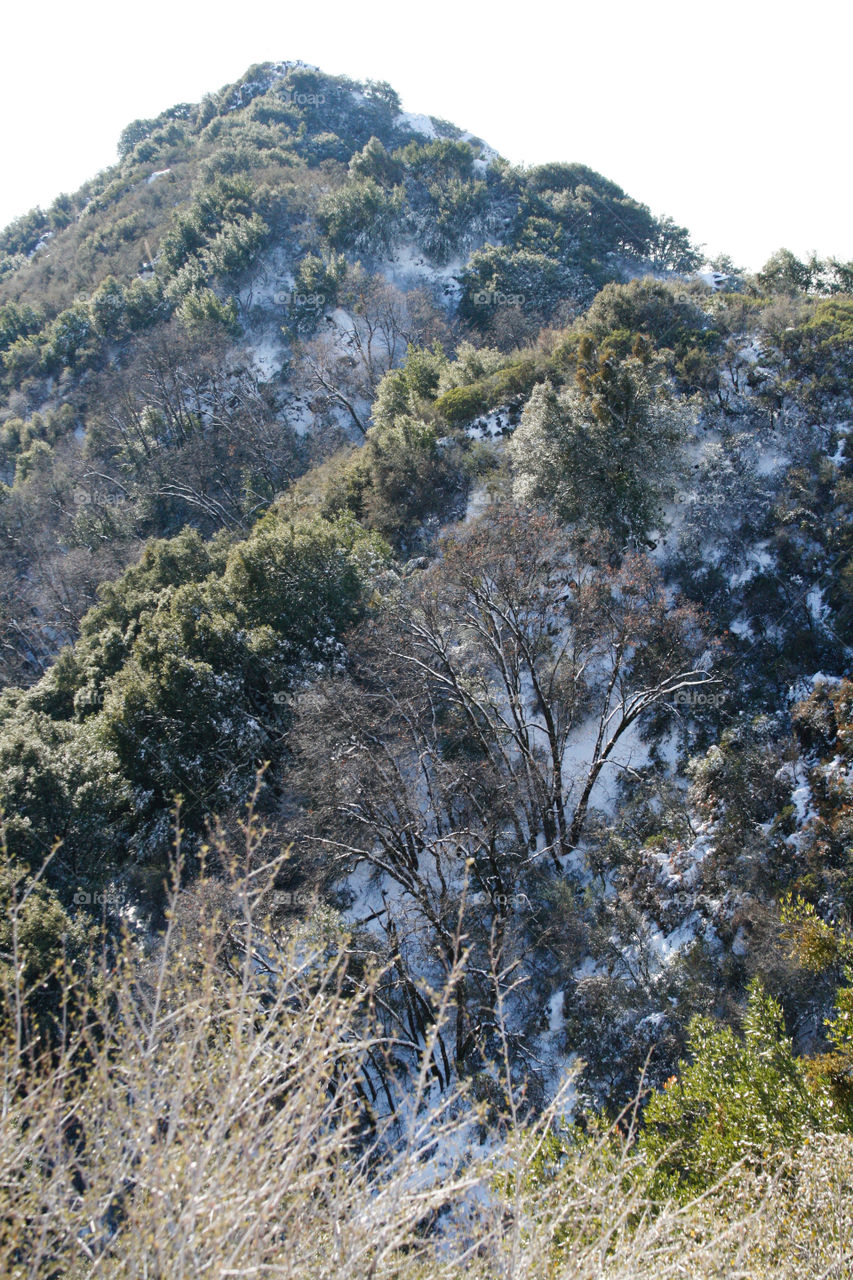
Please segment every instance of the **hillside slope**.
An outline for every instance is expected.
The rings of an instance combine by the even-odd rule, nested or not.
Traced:
[[[211,964],[211,1008],[240,973],[251,1008],[292,1010],[333,983],[364,1054],[357,1086],[323,1121],[353,1134],[342,1168],[379,1125],[384,1160],[414,1108],[451,1105],[463,1131],[446,1150],[502,1157],[498,1136],[541,1122],[528,1170],[536,1199],[596,1134],[624,1137],[644,1207],[703,1194],[742,1160],[757,1186],[808,1142],[843,1144],[851,1127],[853,843],[853,524],[853,265],[777,254],[753,277],[724,262],[702,265],[685,232],[579,164],[516,169],[451,123],[405,114],[388,84],[358,84],[297,63],[265,63],[216,95],[125,128],[114,168],[0,234],[2,549],[0,553],[0,807],[4,815],[4,1027],[20,1056],[39,1034],[54,1044],[67,1006],[90,1009],[111,962],[126,945],[141,975],[179,918]],[[630,1109],[642,1082],[652,1093],[644,1126]],[[281,955],[301,957],[293,991]]]
[[[195,105],[183,104],[122,131],[119,162],[77,192],[20,219],[0,235],[0,357],[2,361],[2,478],[7,483],[0,588],[5,678],[31,679],[75,631],[98,585],[138,556],[140,541],[191,525],[205,533],[244,528],[311,462],[365,431],[378,381],[411,342],[452,344],[464,326],[509,345],[533,336],[542,323],[571,316],[604,281],[693,261],[685,232],[655,218],[613,184],[579,165],[545,166],[527,173],[512,169],[484,144],[445,122],[404,114],[388,85],[360,85],[292,62],[254,67],[237,83]],[[18,535],[23,525],[39,531],[34,543]]]

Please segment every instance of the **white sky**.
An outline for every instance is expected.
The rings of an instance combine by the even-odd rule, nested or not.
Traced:
[[[150,0],[143,5],[97,0],[17,2],[3,13],[0,61],[0,224],[80,183],[114,161],[117,137],[125,124],[183,101],[195,101],[239,77],[255,61],[300,58],[334,74],[388,80],[402,96],[405,109],[442,116],[480,135],[513,162],[581,161],[622,185],[629,194],[686,226],[710,254],[727,250],[739,265],[755,269],[780,247],[853,259],[853,167],[850,162],[850,55],[853,7],[848,0],[812,0],[806,5],[735,0],[582,0],[529,0],[507,7],[435,0],[417,5],[334,0],[188,4],[183,0]]]

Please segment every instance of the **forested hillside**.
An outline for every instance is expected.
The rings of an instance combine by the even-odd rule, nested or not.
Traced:
[[[124,128],[113,168],[0,232],[0,807],[3,817],[0,947],[8,1105],[0,1122],[4,1275],[273,1275],[484,1276],[848,1275],[851,1221],[853,1017],[853,264],[776,253],[756,275],[702,256],[686,231],[581,164],[517,168],[450,122],[405,113],[389,84],[352,82],[298,63],[264,63],[218,93]]]

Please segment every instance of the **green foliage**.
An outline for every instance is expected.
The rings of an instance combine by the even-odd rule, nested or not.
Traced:
[[[54,456],[52,447],[46,440],[36,439],[18,453],[15,465],[14,485],[19,487],[33,476],[48,474],[52,465]]]
[[[39,241],[50,228],[47,216],[40,208],[36,208],[16,219],[0,232],[0,253],[12,255],[18,254],[25,255],[32,253]]]
[[[259,763],[276,755],[291,681],[306,664],[335,661],[339,638],[363,610],[368,582],[386,553],[382,542],[350,520],[286,522],[270,515],[247,540],[229,549],[204,543],[192,531],[148,547],[141,563],[103,591],[103,601],[82,623],[81,638],[27,694],[8,696],[0,738],[0,804],[7,816],[8,843],[12,854],[34,866],[61,840],[53,871],[56,883],[68,886],[75,875],[101,879],[131,855],[153,861],[165,856],[169,843],[168,811],[176,792],[184,796],[182,818],[187,834],[201,830],[214,811],[250,791]]]
[[[435,410],[451,425],[457,425],[467,422],[481,414],[487,408],[487,402],[482,388],[478,384],[451,388],[438,397],[434,403]]]
[[[236,300],[232,296],[225,303],[209,288],[187,294],[176,314],[184,326],[191,331],[220,328],[233,335],[239,334],[240,330]]]
[[[576,164],[545,164],[529,171],[521,178],[513,248],[524,252],[542,253],[569,272],[565,292],[577,302],[587,302],[606,281],[620,276],[618,262],[634,268],[637,263],[648,263],[658,269],[688,270],[698,265],[698,255],[691,249],[687,232],[668,219],[656,220],[646,207],[628,198],[622,189],[585,166]],[[553,313],[553,303],[546,297],[537,302],[546,319]],[[526,292],[524,285],[515,280],[511,289],[501,286],[505,292]],[[547,286],[547,273],[541,265],[542,286]]]
[[[706,814],[717,819],[716,836],[718,858],[739,858],[759,823],[770,821],[784,792],[777,776],[782,762],[780,748],[767,717],[758,717],[750,723],[739,722],[727,728],[705,754],[689,761],[685,770],[692,781],[691,800]],[[767,867],[761,873],[766,881]]]
[[[198,191],[189,209],[175,216],[172,227],[162,239],[159,251],[160,258],[167,273],[174,276],[189,259],[214,240],[227,224],[239,218],[248,218],[252,213],[252,187],[245,179],[220,177]]]
[[[456,348],[454,360],[441,372],[441,391],[458,387],[470,387],[473,383],[487,379],[507,366],[507,357],[498,350],[487,346],[475,346],[472,342],[465,341]]]
[[[207,245],[201,257],[206,270],[217,277],[236,276],[248,266],[268,237],[269,227],[256,212],[250,216],[238,215],[222,228]]]
[[[150,280],[135,279],[124,291],[124,309],[127,325],[132,331],[137,332],[147,328],[161,320],[167,319],[170,313],[170,304],[166,301],[161,281],[155,278]]]
[[[826,923],[819,915],[814,905],[806,900],[789,893],[781,901],[781,913],[784,930],[797,961],[811,974],[821,974],[827,971],[841,971],[845,983],[836,989],[833,1013],[823,1021],[830,1049],[809,1059],[806,1064],[809,1078],[815,1088],[827,1090],[844,1118],[845,1127],[853,1130],[853,962],[853,936],[848,929]]]
[[[781,349],[789,364],[791,375],[791,390],[812,411],[820,412],[829,398],[845,394],[853,378],[853,297],[842,295],[814,302],[804,317],[797,323],[786,327],[780,338]]]
[[[635,356],[620,362],[603,353],[596,355],[589,343],[583,350],[574,385],[559,395],[549,382],[534,388],[509,447],[514,473],[514,491],[519,501],[550,506],[566,521],[606,529],[622,543],[644,539],[660,518],[662,501],[675,465],[682,430],[677,414],[661,391],[659,370]]]
[[[29,306],[18,308],[13,303],[0,310],[0,353],[11,383],[15,385],[27,376],[38,373],[55,373],[66,367],[84,369],[96,363],[106,342],[123,340],[132,332],[138,332],[169,316],[170,304],[165,299],[160,280],[135,280],[125,287],[112,276],[106,276],[89,301],[79,300],[48,322]]]
[[[333,255],[327,260],[308,253],[300,262],[295,273],[296,292],[303,294],[319,296],[327,306],[334,302],[339,288],[346,274],[346,262],[342,255]]]
[[[420,417],[429,420],[437,415],[446,423],[456,426],[469,421],[482,413],[529,393],[537,381],[545,379],[548,375],[561,376],[550,358],[528,351],[514,352],[506,355],[493,348],[478,346],[466,341],[457,346],[454,359],[450,359],[437,342],[429,349],[409,346],[404,362],[385,376],[379,386],[373,406],[373,422],[380,427],[391,425],[400,416]]]
[[[372,413],[374,423],[380,427],[391,426],[399,416],[411,415],[415,416],[422,415],[437,394],[441,377],[449,364],[449,360],[438,342],[430,349],[416,347],[410,344],[403,364],[387,373],[378,387]]]
[[[361,151],[354,154],[350,159],[348,168],[351,177],[357,179],[371,179],[387,187],[393,187],[399,184],[403,176],[403,166],[398,159],[392,159],[380,139],[375,137],[370,138]]]
[[[471,255],[463,275],[463,290],[459,308],[461,317],[483,331],[488,331],[497,323],[503,311],[513,309],[544,323],[554,315],[560,303],[566,300],[585,301],[590,299],[592,291],[576,269],[544,253],[524,248],[516,249],[506,246],[488,246]]]
[[[803,262],[787,249],[781,249],[769,259],[756,277],[756,283],[762,292],[793,297],[803,294],[825,294],[850,293],[853,289],[853,263],[842,263],[832,258],[822,261],[813,254],[807,262]]]
[[[8,700],[0,708],[0,800],[10,855],[35,872],[60,842],[60,848],[49,867],[50,883],[64,890],[66,898],[76,879],[83,876],[90,885],[99,886],[112,869],[124,836],[128,794],[115,754],[103,744],[91,725],[79,725],[53,719],[32,707],[26,695]]]
[[[119,157],[123,159],[133,152],[139,143],[148,138],[155,128],[157,121],[150,119],[137,119],[126,126],[119,135],[118,148]]]
[[[364,591],[371,576],[382,565],[387,552],[382,540],[363,531],[353,519],[301,521],[291,525],[270,514],[261,521],[252,537],[236,546],[229,555],[222,581],[228,598],[235,601],[241,623],[250,628],[269,628],[274,632],[286,662],[297,661],[302,654],[316,659],[327,651],[329,643],[351,626],[364,607]]]
[[[821,919],[812,903],[788,893],[781,899],[780,912],[786,933],[791,940],[798,960],[805,968],[814,973],[819,973],[837,964],[842,957],[853,958],[853,939],[842,939],[838,932]]]
[[[450,441],[439,439],[434,426],[403,413],[390,423],[385,421],[369,428],[363,450],[356,454],[329,487],[325,502],[329,511],[347,510],[401,548],[410,550],[412,536],[420,525],[430,517],[446,518],[467,484],[457,452]]]
[[[719,344],[719,336],[701,305],[701,295],[652,278],[646,278],[625,284],[607,283],[600,291],[578,325],[582,331],[590,334],[595,342],[600,344],[606,341],[623,356],[629,353],[640,334],[660,349],[669,348],[679,359],[697,347],[712,352]]]
[[[704,1017],[694,1018],[689,1031],[690,1064],[682,1063],[677,1077],[652,1097],[645,1111],[640,1148],[648,1164],[651,1189],[656,1196],[688,1199],[711,1188],[740,1160],[753,1169],[770,1167],[774,1156],[800,1146],[811,1132],[828,1132],[838,1127],[838,1114],[826,1090],[810,1087],[803,1062],[795,1056],[785,1032],[782,1010],[756,979],[751,986],[741,1035]]]
[[[472,177],[473,171],[474,152],[468,142],[439,139],[429,143],[412,142],[395,152],[394,158],[404,166],[409,174],[417,180],[426,183],[440,182],[445,183],[455,179],[465,181]]]
[[[336,248],[344,248],[369,253],[375,253],[389,248],[393,238],[393,229],[403,202],[403,191],[398,188],[387,191],[372,178],[359,178],[327,196],[320,204],[318,211],[319,220],[331,244]]]
[[[300,261],[294,273],[294,286],[288,307],[289,329],[298,334],[313,332],[324,309],[335,304],[347,273],[347,263],[344,256],[333,252],[324,258],[312,253],[307,254]]]
[[[50,447],[73,429],[77,421],[77,416],[70,404],[66,403],[45,413],[36,413],[26,419],[8,418],[0,430],[0,447],[8,464],[14,462],[16,470],[16,482],[20,483],[30,475],[48,467],[53,456]]]
[[[43,315],[27,303],[22,305],[12,302],[0,305],[0,352],[3,352],[19,339],[26,339],[39,332],[44,322]]]
[[[213,278],[223,279],[237,276],[250,264],[269,235],[269,227],[256,212],[249,216],[238,214],[218,230],[209,240],[188,256],[169,284],[168,293],[175,299],[184,298],[193,291],[202,292],[207,282]]]
[[[88,613],[81,623],[81,639],[93,646],[103,633],[115,627],[123,636],[142,614],[156,610],[161,592],[165,589],[203,580],[214,574],[222,574],[226,565],[227,549],[219,542],[205,542],[195,529],[187,528],[173,538],[152,540],[146,545],[139,563],[131,567],[116,581],[104,583],[99,592],[102,601]]]
[[[395,115],[401,110],[401,101],[399,95],[387,81],[379,81],[367,80],[365,90],[365,96],[372,102],[376,102]]]
[[[127,315],[125,289],[113,276],[107,276],[93,295],[90,304],[90,313],[96,329],[101,336],[108,339],[118,339],[125,333],[127,325]]]
[[[846,965],[844,971],[845,985],[837,989],[833,1015],[825,1020],[826,1033],[831,1046],[828,1052],[818,1055],[808,1062],[809,1077],[815,1088],[826,1088],[843,1117],[846,1129],[853,1129],[853,967]],[[847,939],[846,952],[850,954],[850,939]]]
[[[853,903],[850,687],[840,680],[773,719],[752,711],[804,670],[842,671],[853,608],[853,480],[846,434],[853,377],[853,267],[780,253],[760,273],[713,292],[688,274],[698,263],[686,232],[581,164],[514,169],[439,120],[429,141],[410,126],[393,91],[287,64],[259,64],[217,95],[129,125],[119,139],[120,164],[0,233],[0,463],[0,661],[4,677],[32,685],[0,694],[0,797],[8,849],[0,885],[0,988],[21,978],[51,1010],[53,971],[87,944],[79,891],[150,895],[169,863],[175,797],[190,868],[215,822],[232,823],[267,761],[260,799],[303,874],[350,822],[388,839],[421,958],[441,956],[463,859],[472,852],[471,962],[454,1004],[457,1059],[499,1119],[490,963],[552,962],[557,995],[548,1049],[582,1053],[597,1099],[624,1099],[652,1042],[657,1083],[681,1054],[687,1012],[712,1009],[733,1022],[742,982],[758,969],[813,1030],[843,974],[816,1056],[800,1061],[785,1036],[779,1006],[753,986],[742,1034],[706,1019],[692,1024],[689,1064],[651,1102],[639,1149],[655,1197],[703,1192],[739,1158],[760,1173],[819,1129],[853,1125],[853,983],[849,939],[828,922]],[[661,699],[635,722],[622,713],[656,686],[664,663],[707,663],[697,615],[667,594],[677,579],[713,606],[743,670],[726,694],[750,707],[695,714]],[[547,1197],[591,1145],[545,1136],[496,1189]],[[593,815],[595,776],[566,747],[608,686],[595,765],[619,782],[617,815]],[[678,471],[684,499],[664,586],[625,548],[656,535]],[[544,1230],[538,1275],[598,1238],[599,1209]],[[654,961],[658,928],[671,937],[712,902],[723,958],[710,931],[664,967]],[[520,998],[505,1042],[512,1075],[540,1027],[541,1000]],[[267,382],[236,341],[245,314],[247,346],[280,326],[290,347]],[[424,1033],[401,946],[388,1014],[419,1039]],[[439,542],[437,525],[463,516],[467,484],[479,468],[493,509]],[[605,743],[612,724],[639,725],[650,763],[621,765]],[[466,424],[495,409],[508,446],[470,440]],[[664,731],[697,758],[662,782]],[[638,1156],[611,1131],[595,1169]],[[449,1081],[454,1036],[437,1027],[435,1064]],[[402,555],[439,552],[386,575],[389,542]],[[289,423],[304,407],[320,426],[296,443]],[[424,680],[423,649],[434,621],[440,662]],[[612,1183],[621,1223],[624,1195],[647,1185],[639,1175]],[[449,268],[404,295],[425,258]],[[114,1212],[110,1193],[86,1212],[93,1223]],[[810,787],[808,817],[802,809],[797,743]],[[40,1230],[43,1210],[34,1199],[19,1221]],[[687,460],[680,445],[695,408],[699,418]],[[599,646],[581,662],[569,634]],[[345,411],[365,444],[346,445]],[[381,921],[392,948],[396,906]],[[784,935],[795,936],[795,961],[781,954]],[[294,701],[308,729],[292,734]]]
[[[78,302],[60,314],[47,329],[45,339],[44,364],[49,369],[55,369],[66,364],[70,365],[85,361],[93,350],[94,327],[88,306],[83,302]]]
[[[0,1005],[0,1035],[23,1044],[53,1037],[67,1009],[69,979],[87,959],[96,931],[86,912],[69,913],[63,906],[57,893],[44,880],[42,866],[34,873],[10,857],[4,833],[0,833],[0,989],[5,997]],[[12,992],[17,993],[14,1003],[9,997]]]

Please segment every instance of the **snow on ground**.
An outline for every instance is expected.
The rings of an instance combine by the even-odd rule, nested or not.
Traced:
[[[578,1100],[575,1081],[580,1069],[579,1055],[575,1051],[565,1052],[565,994],[563,988],[558,988],[549,997],[543,1009],[543,1015],[547,1017],[547,1026],[536,1039],[535,1056],[543,1070],[543,1087],[546,1102],[560,1098],[560,1113],[567,1120],[571,1119]]]
[[[400,887],[384,873],[380,873],[370,862],[363,860],[357,864],[343,882],[343,888],[352,898],[350,905],[343,913],[344,919],[354,924],[364,922],[377,913],[383,911],[385,906],[385,899],[395,900],[401,892]]]
[[[642,950],[638,943],[623,949],[622,958],[628,971],[644,970],[650,980],[662,974],[688,952],[693,945],[701,939],[716,949],[721,945],[711,920],[697,908],[669,932],[646,920],[640,927]],[[705,910],[718,908],[720,903],[709,900],[703,902]]]
[[[745,585],[760,572],[771,569],[775,563],[774,557],[768,549],[766,543],[759,543],[747,549],[745,566],[741,571],[733,573],[729,576],[729,586],[733,589]]]
[[[352,315],[343,307],[335,307],[330,313],[327,318],[337,329],[342,336],[352,335],[356,330],[356,322]]]
[[[464,521],[469,522],[478,518],[485,513],[492,500],[486,485],[481,484],[473,486],[469,494]]]
[[[817,816],[813,803],[811,788],[803,764],[798,762],[796,769],[796,780],[798,784],[791,794],[791,801],[796,809],[798,830],[794,835],[788,838],[788,842],[794,841],[801,833],[802,828]]]
[[[310,433],[314,426],[315,420],[315,415],[307,400],[296,396],[288,403],[285,413],[285,419],[288,426],[301,438]]]
[[[395,125],[401,129],[406,129],[412,132],[418,133],[431,140],[436,140],[439,136],[432,119],[427,115],[402,111],[395,119]]]
[[[840,437],[835,453],[829,457],[829,461],[837,466],[841,466],[845,460],[845,450],[848,442],[847,438],[853,426],[853,424],[845,422],[835,424],[832,430],[839,433]]]
[[[677,841],[672,845],[661,848],[650,848],[644,851],[647,862],[656,865],[657,874],[665,892],[676,893],[697,886],[703,861],[714,850],[715,824],[709,820],[696,826],[691,844]]]
[[[719,291],[725,284],[728,280],[729,276],[716,270],[709,265],[711,264],[707,264],[704,268],[696,273],[695,278],[701,281],[714,291]]]
[[[455,304],[461,292],[460,277],[468,260],[460,255],[439,266],[429,260],[421,247],[416,242],[406,242],[396,246],[392,256],[379,265],[381,272],[392,284],[405,291],[420,285],[430,287],[443,296],[448,304]]]
[[[801,677],[788,689],[787,700],[789,704],[806,700],[819,685],[824,685],[828,688],[834,688],[842,683],[842,677],[835,675],[829,675],[822,672],[818,672],[809,677]]]
[[[598,776],[591,793],[590,804],[608,817],[615,813],[621,779],[626,771],[643,767],[650,761],[651,744],[641,742],[640,725],[635,721],[620,738]],[[579,795],[587,775],[594,752],[599,726],[598,716],[590,716],[572,735],[562,760],[562,775],[567,794],[575,797]]]
[[[462,134],[462,141],[469,142],[479,153],[474,160],[474,170],[481,175],[485,174],[494,161],[499,158],[499,154],[495,149],[469,133]]]
[[[295,288],[295,279],[292,273],[292,260],[287,250],[280,244],[273,244],[257,261],[250,280],[237,295],[241,307],[250,312],[255,307],[267,310],[274,309],[284,320],[284,313]]]
[[[29,260],[37,253],[41,251],[49,242],[55,233],[53,230],[47,230],[40,238],[32,250],[27,256]]]
[[[659,928],[649,933],[647,941],[653,955],[662,969],[669,966],[686,950],[693,944],[703,931],[704,918],[695,910],[675,929],[665,934]]]
[[[548,1033],[551,1035],[557,1035],[563,1030],[565,1025],[564,1004],[564,992],[557,990],[550,998],[548,1005]]]
[[[765,477],[774,475],[790,465],[791,460],[789,456],[773,449],[767,449],[760,452],[755,464],[755,473],[759,476]]]
[[[806,597],[806,602],[810,613],[813,619],[817,623],[821,623],[831,612],[830,608],[823,599],[823,592],[821,588],[816,586],[809,590]]]
[[[264,380],[268,381],[278,374],[281,370],[283,362],[283,345],[276,335],[268,333],[257,338],[251,343],[249,348],[253,365]]]
[[[466,428],[466,433],[471,440],[501,440],[510,428],[508,406],[501,406],[473,420]]]
[[[730,622],[728,630],[732,634],[741,639],[751,642],[755,639],[750,621],[741,617],[738,617]]]
[[[161,178],[167,176],[171,171],[170,167],[163,170],[152,172],[148,177],[146,181],[148,185],[149,185]]]
[[[659,906],[662,920],[676,918],[672,928],[647,918],[641,923],[638,942],[621,950],[622,960],[628,973],[644,972],[650,981],[673,965],[699,939],[716,949],[721,945],[712,920],[722,904],[700,893],[702,863],[715,849],[715,823],[707,821],[698,825],[690,844],[679,841],[660,847],[643,848],[643,859],[653,868],[659,887]],[[574,969],[573,977],[576,982],[609,972],[612,966],[612,957],[598,959],[588,954]],[[605,890],[606,895],[615,892],[611,884]]]
[[[738,356],[745,361],[754,365],[767,356],[765,350],[760,344],[758,338],[752,338],[749,343],[745,344],[738,349]]]

